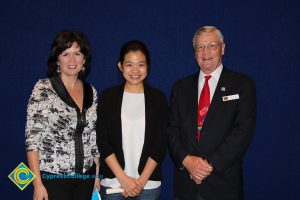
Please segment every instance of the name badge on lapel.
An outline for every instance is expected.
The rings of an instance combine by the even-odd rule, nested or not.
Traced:
[[[235,94],[235,95],[224,96],[222,97],[223,101],[227,101],[239,99],[239,94]]]

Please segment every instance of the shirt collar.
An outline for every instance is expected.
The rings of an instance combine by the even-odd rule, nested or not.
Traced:
[[[218,80],[219,80],[219,78],[221,74],[223,67],[222,63],[209,75],[211,75],[213,79]],[[200,69],[199,79],[204,79],[205,75],[206,76],[208,75],[206,74],[201,70]]]

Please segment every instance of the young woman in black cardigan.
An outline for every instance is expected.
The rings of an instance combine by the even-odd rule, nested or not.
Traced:
[[[149,52],[146,46],[140,41],[130,41],[122,46],[118,63],[118,68],[122,73],[125,80],[123,84],[113,87],[104,90],[100,96],[98,108],[97,135],[97,143],[100,153],[102,162],[100,166],[100,172],[103,176],[101,183],[101,193],[102,199],[111,199],[116,200],[128,198],[154,200],[159,199],[161,184],[161,165],[165,155],[166,147],[166,131],[168,120],[168,109],[166,97],[162,92],[146,84],[145,81],[149,70],[150,62]],[[106,194],[107,188],[122,188],[124,192],[115,194]]]

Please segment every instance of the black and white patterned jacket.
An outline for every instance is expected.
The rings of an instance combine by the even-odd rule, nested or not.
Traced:
[[[64,174],[85,173],[93,164],[93,157],[100,157],[96,143],[96,131],[95,131],[97,115],[96,116],[97,98],[97,94],[95,89],[89,84],[84,81],[84,94],[83,111],[81,112],[67,91],[59,76],[50,78],[39,80],[36,84],[29,100],[27,111],[27,120],[25,134],[25,141],[26,151],[39,151],[40,161],[40,170],[43,171],[58,174]]]

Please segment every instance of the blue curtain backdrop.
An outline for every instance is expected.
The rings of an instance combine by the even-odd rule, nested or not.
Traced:
[[[300,200],[300,170],[299,107],[299,65],[300,61],[299,50],[300,19],[299,4],[296,0],[278,0],[274,1],[262,0],[227,1],[177,0],[144,0],[116,1],[91,0],[81,1],[58,0],[44,1],[27,0],[21,1],[12,0],[1,2],[0,22],[1,26],[0,48],[1,98],[0,183],[0,198],[5,197],[12,199],[32,199],[33,188],[31,183],[24,191],[19,190],[6,176],[22,161],[27,164],[24,146],[24,131],[27,102],[36,80],[45,77],[47,60],[52,40],[58,31],[66,29],[83,31],[89,38],[93,48],[92,70],[88,79],[100,92],[104,88],[118,83],[122,80],[116,66],[120,46],[128,40],[137,39],[144,41],[149,47],[152,59],[151,73],[148,80],[150,84],[162,90],[169,96],[172,84],[178,79],[199,70],[194,58],[191,40],[195,31],[201,25],[215,25],[221,29],[225,37],[226,48],[223,63],[230,69],[248,74],[254,78],[257,84],[258,112],[256,133],[252,143],[245,157],[244,167],[245,171],[244,183],[246,200],[285,199]],[[161,200],[172,200],[172,173],[173,163],[167,155],[163,167],[163,187]]]

